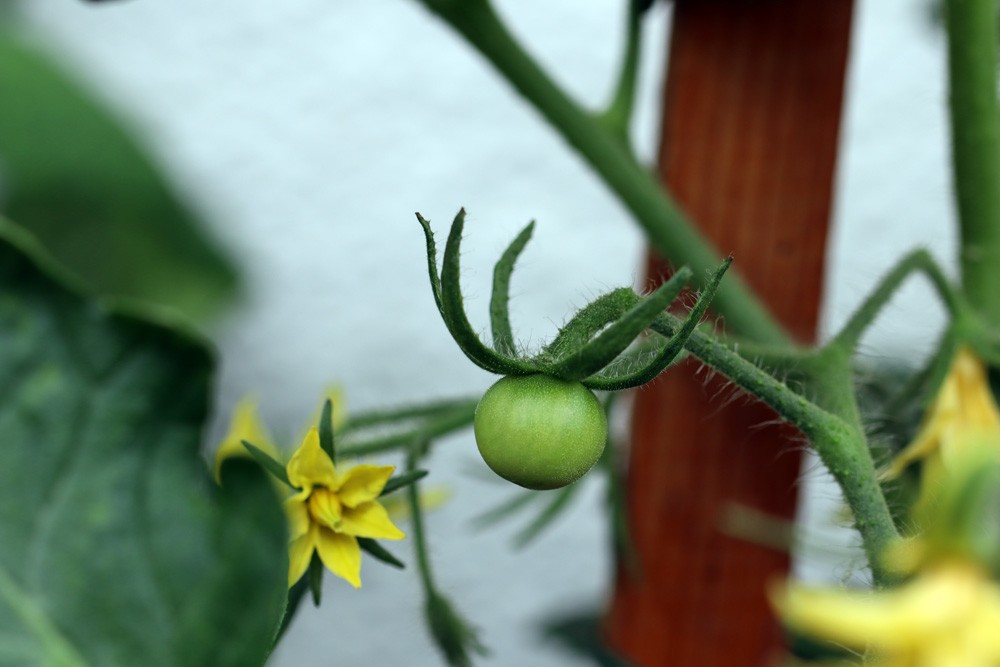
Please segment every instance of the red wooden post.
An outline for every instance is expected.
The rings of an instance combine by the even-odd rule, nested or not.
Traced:
[[[664,105],[660,164],[665,183],[722,253],[733,252],[735,265],[789,331],[802,342],[813,339],[818,312],[852,10],[852,0],[676,0]],[[788,571],[789,555],[724,535],[719,529],[722,512],[734,502],[789,519],[794,516],[802,437],[788,426],[766,425],[776,417],[768,408],[745,399],[723,406],[729,393],[723,381],[709,378],[688,361],[636,395],[627,507],[640,568],[634,573],[620,564],[605,630],[612,647],[636,664],[684,667],[750,667],[767,664],[781,647],[780,631],[765,599],[765,584]],[[649,276],[660,277],[666,269],[653,257]]]

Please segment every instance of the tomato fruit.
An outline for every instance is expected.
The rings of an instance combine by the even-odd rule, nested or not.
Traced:
[[[603,408],[591,391],[578,382],[565,381],[546,375],[538,374],[525,376],[509,376],[501,379],[486,392],[477,407],[474,420],[474,433],[480,453],[489,467],[500,476],[523,487],[540,490],[562,487],[579,479],[598,461],[605,446],[607,434],[607,423]]]

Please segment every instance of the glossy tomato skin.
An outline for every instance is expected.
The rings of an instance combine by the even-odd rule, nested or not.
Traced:
[[[480,453],[489,467],[500,476],[523,487],[540,490],[562,487],[579,479],[598,461],[606,443],[607,425],[604,410],[592,392],[580,383],[564,381],[550,376],[538,374],[526,376],[510,376],[502,378],[486,392],[477,407],[474,422],[475,436]]]

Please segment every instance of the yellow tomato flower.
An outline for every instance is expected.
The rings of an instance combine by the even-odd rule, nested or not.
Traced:
[[[1000,456],[1000,412],[991,392],[984,365],[972,351],[963,347],[958,350],[951,367],[914,440],[893,461],[883,477],[888,480],[898,477],[906,467],[917,461],[923,461],[921,504],[940,485],[944,477],[969,450],[985,445]]]
[[[239,401],[234,410],[227,434],[220,443],[216,450],[214,462],[215,481],[219,483],[222,464],[226,459],[236,457],[251,458],[250,454],[241,441],[246,440],[278,461],[282,460],[279,453],[257,413],[257,405],[255,400],[249,397],[244,397]]]
[[[289,481],[298,491],[284,503],[290,522],[289,572],[288,581],[290,587],[304,575],[315,551],[327,568],[356,587],[360,587],[361,554],[357,537],[400,540],[405,536],[391,521],[384,507],[376,501],[394,470],[394,466],[357,465],[343,473],[338,473],[332,460],[320,445],[318,431],[311,428],[301,445],[288,462],[286,469]]]
[[[794,585],[772,590],[772,601],[785,622],[796,629],[854,650],[867,652],[863,665],[874,667],[1000,667],[1000,587],[983,568],[966,559],[939,562],[899,588],[881,592],[855,592],[840,590],[812,590]]]

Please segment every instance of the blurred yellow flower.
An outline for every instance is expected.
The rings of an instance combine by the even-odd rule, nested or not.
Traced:
[[[315,551],[327,568],[356,587],[360,587],[361,553],[357,537],[400,540],[405,536],[392,522],[385,509],[377,500],[394,470],[394,466],[357,465],[343,473],[337,473],[333,462],[320,445],[318,431],[311,428],[301,445],[288,462],[286,469],[289,481],[298,491],[284,503],[291,525],[288,585],[292,586],[304,575]]]
[[[923,461],[921,503],[925,502],[941,483],[945,475],[970,449],[985,446],[1000,456],[1000,412],[991,392],[984,365],[972,351],[963,347],[957,351],[951,367],[937,395],[931,405],[913,442],[900,452],[883,475],[883,479],[895,479],[913,462]]]
[[[282,460],[280,454],[273,443],[257,413],[257,405],[255,400],[249,397],[245,397],[239,401],[234,410],[227,433],[216,449],[214,461],[214,473],[216,482],[219,483],[222,463],[225,459],[235,457],[252,458],[249,452],[242,443],[245,440],[278,461]]]
[[[847,648],[865,653],[864,665],[874,667],[1000,667],[1000,587],[984,569],[969,561],[952,559],[929,567],[909,582],[895,589],[879,592],[810,589],[793,585],[772,589],[772,601],[781,616],[790,627]]]

